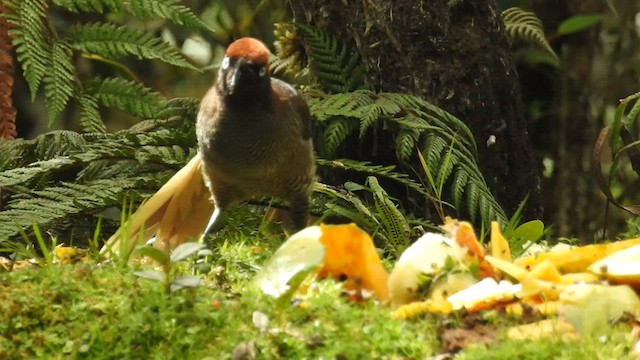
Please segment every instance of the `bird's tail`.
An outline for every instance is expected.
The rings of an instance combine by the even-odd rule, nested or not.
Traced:
[[[197,154],[191,161],[180,170],[132,215],[105,244],[101,250],[101,254],[105,256],[115,253],[131,254],[137,245],[155,237],[155,246],[162,248],[168,246],[172,249],[190,239],[199,237],[202,233],[214,208],[213,204],[209,199],[209,192],[204,183],[201,171],[201,159]]]

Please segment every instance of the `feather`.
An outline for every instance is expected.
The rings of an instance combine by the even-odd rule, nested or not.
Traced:
[[[213,211],[214,206],[210,199],[210,194],[204,182],[201,170],[202,163],[199,154],[192,158],[190,162],[181,169],[131,216],[105,244],[101,250],[101,254],[107,256],[111,253],[119,253],[130,254],[136,246],[154,237],[156,247],[163,248],[167,245],[172,249],[189,240],[197,238],[202,234]]]

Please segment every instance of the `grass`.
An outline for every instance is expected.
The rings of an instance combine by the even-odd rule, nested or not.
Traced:
[[[281,237],[268,235],[263,233],[225,235],[229,240],[215,247],[213,270],[205,276],[203,286],[166,295],[161,284],[134,276],[137,266],[119,266],[116,262],[61,264],[48,262],[41,267],[32,267],[0,273],[0,359],[44,358],[49,359],[230,359],[254,351],[256,359],[424,359],[443,351],[438,335],[444,324],[464,327],[461,318],[428,316],[408,321],[391,319],[389,308],[374,303],[354,304],[343,299],[339,284],[324,280],[307,298],[283,305],[252,290],[248,283],[281,241]],[[461,359],[627,359],[632,342],[627,326],[608,328],[606,336],[567,344],[556,340],[526,341],[510,341],[499,335],[499,341],[491,346],[473,345],[457,355]],[[515,322],[493,311],[486,323],[500,331]],[[188,274],[191,263],[185,261],[178,270]]]

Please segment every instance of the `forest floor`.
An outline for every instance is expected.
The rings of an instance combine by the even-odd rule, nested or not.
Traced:
[[[153,266],[100,261],[87,254],[75,263],[46,262],[0,273],[0,358],[5,359],[289,359],[601,359],[635,359],[630,353],[633,343],[629,325],[619,324],[602,330],[597,336],[565,342],[558,337],[539,340],[510,341],[505,334],[508,327],[525,322],[523,318],[494,309],[473,313],[456,313],[445,316],[429,314],[407,320],[393,319],[390,307],[373,301],[355,302],[346,299],[339,283],[332,280],[322,281],[304,297],[283,303],[253,290],[248,285],[266,259],[270,257],[281,242],[283,237],[268,237],[238,233],[214,249],[212,268],[199,287],[177,291],[167,295],[161,283],[138,277],[133,272]],[[190,273],[193,262],[185,261],[175,270],[179,273]]]

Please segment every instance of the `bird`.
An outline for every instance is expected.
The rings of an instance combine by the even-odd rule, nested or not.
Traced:
[[[315,171],[311,133],[311,117],[306,102],[290,84],[270,76],[269,65],[270,52],[264,44],[255,38],[246,37],[235,41],[228,47],[221,64],[217,80],[204,97],[197,117],[196,132],[199,153],[202,160],[202,171],[205,183],[210,192],[215,209],[205,231],[205,235],[215,230],[221,214],[238,203],[257,196],[271,196],[290,202],[290,224],[294,230],[300,230],[308,225],[309,197],[315,180]]]
[[[197,155],[133,214],[130,218],[103,246],[101,254],[126,250],[129,254],[141,240],[155,238],[156,247],[174,248],[200,234],[200,240],[222,227],[225,214],[235,206],[254,197],[269,196],[284,200],[290,203],[289,226],[293,232],[307,227],[310,197],[315,181],[315,164],[311,132],[311,116],[306,102],[293,86],[281,80],[271,77],[269,66],[270,51],[262,41],[249,37],[244,37],[231,43],[227,48],[215,82],[202,99],[196,121]]]

